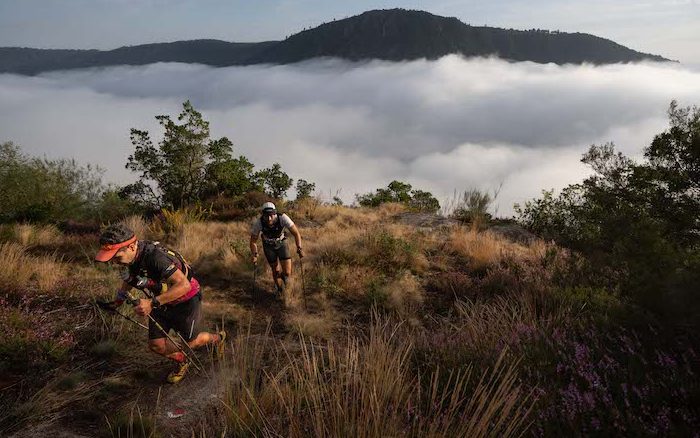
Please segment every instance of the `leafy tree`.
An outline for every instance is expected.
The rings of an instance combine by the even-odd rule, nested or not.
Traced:
[[[280,199],[284,197],[287,191],[293,185],[293,179],[289,177],[286,173],[282,171],[280,164],[274,163],[271,167],[259,171],[255,173],[254,178],[256,184],[263,188],[266,194],[271,197]]]
[[[297,194],[296,199],[299,200],[310,197],[314,192],[316,187],[316,183],[309,182],[303,179],[297,180],[296,189]]]
[[[208,191],[208,195],[223,194],[233,197],[238,196],[257,189],[255,182],[254,171],[254,165],[244,156],[239,156],[238,158],[228,159],[213,163],[209,166],[207,179],[210,183],[210,187]]]
[[[241,194],[253,186],[252,177],[253,165],[244,157],[232,158],[233,143],[225,137],[215,140],[210,139],[209,122],[203,119],[202,114],[195,110],[190,102],[186,101],[177,119],[179,124],[166,115],[155,116],[164,130],[163,138],[156,146],[152,143],[149,132],[136,129],[131,129],[131,141],[135,148],[134,153],[128,157],[127,168],[141,174],[138,183],[126,188],[122,193],[133,195],[140,199],[148,198],[150,185],[155,184],[159,204],[179,208],[198,202],[209,196],[225,193],[233,195]]]
[[[394,180],[385,188],[376,189],[375,193],[369,193],[356,196],[356,200],[361,206],[375,207],[384,203],[393,202],[403,203],[413,210],[419,211],[436,212],[439,208],[439,203],[431,193],[420,190],[413,190],[410,184]]]
[[[649,147],[644,150],[645,162],[637,163],[615,150],[613,143],[591,147],[581,160],[594,170],[594,174],[581,183],[568,186],[556,197],[550,192],[545,192],[542,198],[528,202],[522,207],[516,206],[520,221],[534,231],[586,254],[598,272],[615,281],[624,292],[635,297],[650,308],[659,309],[675,305],[677,309],[690,310],[700,304],[697,294],[690,292],[696,289],[700,271],[700,174],[700,111],[697,107],[681,109],[673,101],[669,109],[670,129],[656,136]]]

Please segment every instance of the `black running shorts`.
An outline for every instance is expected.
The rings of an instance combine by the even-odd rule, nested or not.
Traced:
[[[200,326],[201,320],[201,294],[197,294],[186,302],[180,303],[172,306],[164,305],[152,311],[151,315],[155,321],[159,323],[167,334],[171,329],[180,334],[184,340],[188,342],[197,337],[201,330]],[[157,339],[166,337],[153,321],[149,319],[149,339]],[[179,339],[176,335],[175,339]]]
[[[265,256],[267,260],[270,265],[275,265],[278,259],[281,260],[286,260],[291,259],[291,257],[287,243],[286,238],[272,243],[263,242],[263,249]]]

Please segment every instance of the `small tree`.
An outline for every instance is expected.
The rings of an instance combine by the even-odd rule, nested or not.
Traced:
[[[122,193],[135,195],[142,198],[148,194],[150,184],[156,184],[158,203],[175,208],[180,208],[192,203],[198,202],[211,195],[227,193],[233,195],[240,194],[253,187],[252,178],[253,165],[243,156],[236,159],[232,158],[233,143],[225,137],[215,140],[210,139],[209,124],[189,101],[185,101],[177,120],[183,123],[174,122],[168,115],[155,116],[164,130],[163,140],[159,142],[157,147],[153,145],[148,132],[136,129],[131,129],[131,141],[135,148],[134,153],[128,157],[127,168],[142,175],[137,183],[124,189]]]
[[[297,180],[296,189],[297,194],[296,199],[299,200],[311,197],[314,192],[316,187],[315,183],[309,182],[303,179]]]
[[[271,197],[279,199],[284,198],[288,189],[292,187],[293,181],[285,172],[283,172],[279,163],[274,163],[271,167],[255,172],[254,179],[259,187],[263,188],[266,194]]]
[[[440,207],[439,201],[429,192],[420,190],[413,190],[411,195],[411,199],[408,205],[413,210],[434,213],[438,211]]]

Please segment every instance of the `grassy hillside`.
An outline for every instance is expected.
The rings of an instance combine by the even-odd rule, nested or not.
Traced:
[[[225,222],[194,221],[181,211],[148,222],[136,216],[126,220],[141,238],[165,241],[191,261],[204,287],[207,325],[225,326],[232,336],[223,359],[201,351],[204,373],[193,373],[179,386],[162,386],[170,365],[147,351],[144,330],[123,319],[97,311],[91,302],[98,297],[111,297],[120,280],[116,270],[91,261],[97,246],[97,234],[62,234],[54,226],[3,225],[0,248],[0,325],[6,333],[0,340],[1,431],[29,437],[69,431],[84,436],[220,436],[224,432],[231,436],[477,436],[611,434],[642,435],[687,435],[698,428],[698,357],[689,338],[681,337],[604,287],[593,287],[586,277],[585,261],[569,251],[513,229],[513,225],[477,229],[443,219],[426,221],[395,203],[373,208],[330,207],[310,198],[287,210],[305,238],[302,280],[299,259],[294,259],[294,281],[283,301],[273,298],[269,270],[261,261],[255,286],[247,245],[249,221]],[[518,242],[504,235],[520,235]]]

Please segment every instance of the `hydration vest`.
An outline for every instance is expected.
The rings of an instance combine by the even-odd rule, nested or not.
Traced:
[[[283,240],[285,237],[284,232],[284,228],[281,223],[280,217],[282,213],[277,213],[277,217],[275,222],[271,225],[268,226],[262,215],[260,219],[263,238],[264,241],[274,241]]]
[[[189,264],[182,255],[161,245],[160,242],[155,242],[139,241],[143,243],[141,258],[139,265],[136,269],[129,268],[126,273],[126,277],[124,281],[131,286],[144,291],[151,296],[157,296],[167,291],[167,283],[162,279],[155,279],[149,277],[143,258],[149,256],[154,251],[159,251],[167,255],[168,259],[172,260],[176,267],[183,272],[187,279],[191,282],[194,276],[193,270]]]

